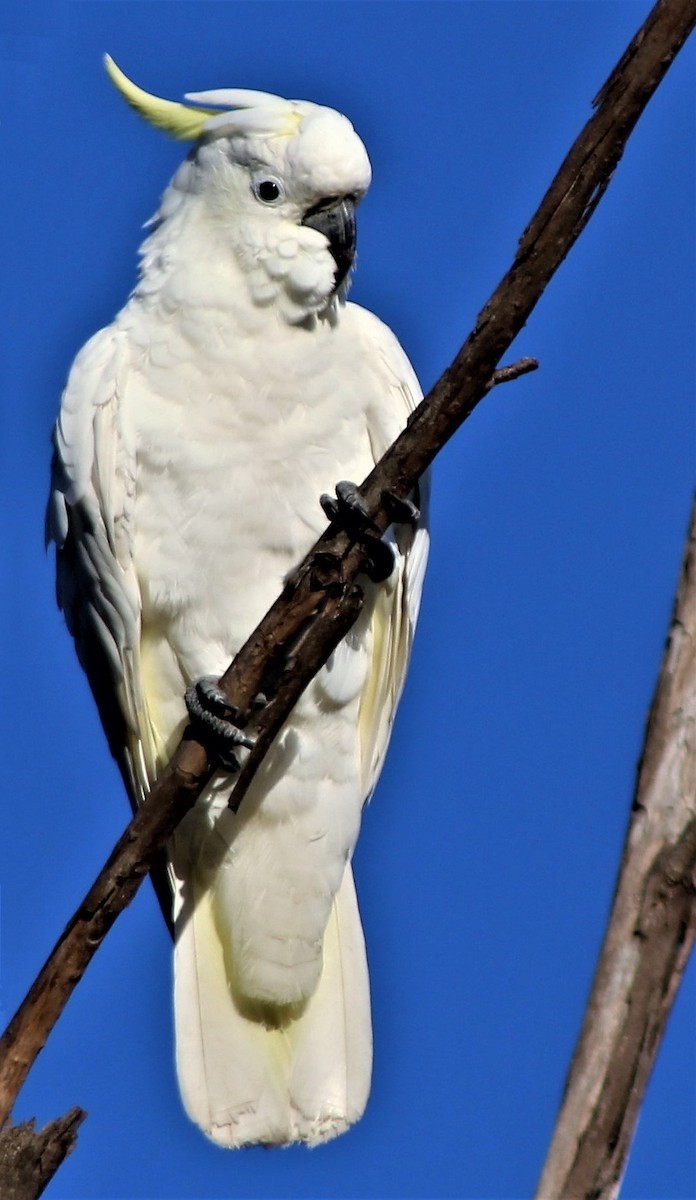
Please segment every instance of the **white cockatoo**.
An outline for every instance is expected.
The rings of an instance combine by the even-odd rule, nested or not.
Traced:
[[[190,94],[186,105],[161,100],[134,86],[107,56],[108,73],[128,103],[156,127],[195,144],[166,190],[142,253],[139,281],[123,310],[79,352],[67,381],[56,431],[49,535],[57,547],[58,596],[133,804],[141,803],[188,722],[184,692],[200,677],[219,676],[280,591],[284,578],[326,526],[318,498],[339,479],[362,480],[403,427],[421,395],[413,370],[392,333],[371,313],[344,300],[355,247],[355,209],[372,176],[365,148],[346,118],[327,107],[237,88]],[[370,1087],[372,1044],[367,966],[350,862],[362,811],[381,769],[408,661],[428,550],[423,518],[390,527],[394,565],[385,583],[366,582],[367,602],[358,622],[305,692],[278,737],[236,814],[226,805],[235,778],[222,768],[171,840],[158,891],[174,929],[176,1057],[183,1102],[191,1118],[219,1145],[317,1143],[339,1134],[362,1115]]]

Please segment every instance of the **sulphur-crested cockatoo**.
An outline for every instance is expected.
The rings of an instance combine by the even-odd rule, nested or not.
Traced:
[[[59,598],[133,804],[139,804],[176,744],[188,719],[183,695],[194,679],[220,675],[279,592],[284,577],[327,525],[318,498],[339,479],[362,480],[406,423],[421,394],[411,366],[391,332],[372,314],[344,299],[355,247],[354,209],[371,181],[367,153],[347,118],[326,107],[235,88],[188,95],[186,105],[161,100],[134,86],[107,57],[108,73],[128,103],[155,126],[195,145],[167,188],[142,254],[139,283],[112,324],[94,335],[75,358],[57,424],[49,534],[56,544]],[[385,583],[366,582],[368,601],[358,622],[304,694],[278,737],[236,815],[226,806],[234,778],[222,768],[168,846],[169,905],[175,932],[175,1014],[178,1074],[184,1104],[191,1118],[219,1145],[317,1143],[344,1131],[364,1110],[370,1086],[372,1043],[366,958],[350,863],[362,812],[380,771],[409,657],[426,559],[427,535],[423,520],[391,527],[394,567]]]

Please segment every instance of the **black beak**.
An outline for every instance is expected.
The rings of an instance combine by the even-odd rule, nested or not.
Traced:
[[[356,241],[355,198],[350,196],[339,198],[330,198],[313,207],[305,215],[301,223],[317,230],[327,238],[332,255],[336,264],[334,290],[338,289],[351,269],[355,257]]]

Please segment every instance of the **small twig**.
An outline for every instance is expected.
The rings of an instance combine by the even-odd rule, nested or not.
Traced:
[[[498,369],[494,371],[489,384],[489,389],[502,384],[513,381],[521,376],[531,372],[537,370],[539,366],[538,360],[532,357],[524,357],[514,363]]]

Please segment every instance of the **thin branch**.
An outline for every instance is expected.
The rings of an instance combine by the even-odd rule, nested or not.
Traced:
[[[513,381],[518,378],[537,369],[539,365],[537,360],[531,357],[525,357],[506,367],[496,369],[493,373],[490,386],[494,387],[504,383]]]
[[[610,179],[632,129],[696,22],[696,0],[660,0],[603,89],[598,109],[575,142],[521,240],[515,260],[478,317],[476,326],[454,361],[410,419],[408,427],[362,484],[362,495],[377,526],[383,530],[390,521],[381,499],[385,490],[406,496],[445,442],[466,419],[493,384],[496,365],[530,315],[548,283],[581,232]],[[148,798],[120,840],[90,892],[67,927],[0,1042],[0,1121],[5,1119],[28,1072],[73,989],[110,926],[135,893],[156,854],[212,776],[212,766],[189,730]],[[252,717],[257,743],[237,781],[235,802],[302,691],[344,635],[361,608],[362,593],[355,580],[364,561],[364,551],[331,525],[298,569],[224,676],[222,684],[244,722]],[[271,698],[265,709],[254,715],[253,700],[260,691]]]
[[[647,726],[628,831],[614,901],[579,1040],[570,1067],[562,1105],[537,1194],[540,1200],[610,1200],[617,1195],[643,1095],[677,989],[696,935],[696,504],[686,545],[671,626]]]

